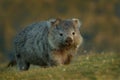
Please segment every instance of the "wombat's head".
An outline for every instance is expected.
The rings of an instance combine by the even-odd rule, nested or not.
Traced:
[[[60,49],[73,47],[78,48],[82,41],[82,37],[81,37],[79,29],[81,24],[79,20],[77,19],[68,19],[64,20],[58,19],[54,19],[56,20],[52,20],[50,21],[51,25],[49,30],[48,39],[50,46],[54,49]]]

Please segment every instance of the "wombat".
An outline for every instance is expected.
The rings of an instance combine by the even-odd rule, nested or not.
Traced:
[[[63,19],[65,20],[59,19],[50,19],[52,20],[43,21],[31,24],[32,25],[29,25],[24,29],[16,36],[14,41],[15,53],[16,61],[19,69],[22,70],[28,70],[30,65],[30,64],[37,65],[44,67],[54,66],[68,64],[71,62],[72,57],[76,54],[78,49],[82,42],[82,37],[79,30],[81,24],[79,20],[77,19]]]

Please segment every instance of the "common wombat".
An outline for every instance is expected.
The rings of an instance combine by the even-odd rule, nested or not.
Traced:
[[[69,64],[71,60],[71,59],[77,51],[77,50],[82,42],[82,37],[81,37],[79,29],[81,24],[79,20],[77,19],[67,19],[63,20],[59,19],[51,19],[53,20],[44,21],[36,23],[34,23],[28,26],[17,35],[14,42],[15,46],[15,53],[17,64],[20,70],[28,70],[30,65],[30,64],[39,65],[44,67],[53,66],[64,64]]]

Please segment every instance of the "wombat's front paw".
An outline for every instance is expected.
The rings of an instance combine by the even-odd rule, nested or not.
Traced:
[[[30,65],[31,64],[27,64],[27,63],[23,65],[18,65],[20,71],[25,71],[29,69]]]

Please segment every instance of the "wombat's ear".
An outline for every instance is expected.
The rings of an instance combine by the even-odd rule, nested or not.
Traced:
[[[74,26],[75,24],[75,26],[80,28],[81,24],[82,23],[78,20],[80,19],[74,18],[72,19]]]
[[[49,20],[49,21],[51,25],[51,26],[55,26],[59,24],[61,21],[61,19],[59,18],[55,18],[57,19],[53,19]]]

